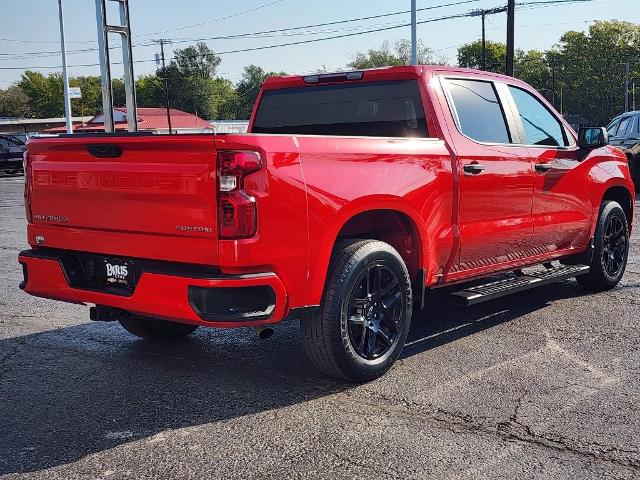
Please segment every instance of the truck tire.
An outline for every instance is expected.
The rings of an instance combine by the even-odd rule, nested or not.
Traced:
[[[323,373],[339,379],[354,382],[366,382],[383,375],[393,364],[401,353],[410,327],[412,308],[411,280],[404,261],[396,250],[384,242],[373,240],[351,240],[337,245],[330,263],[323,300],[317,312],[300,321],[305,350],[312,363]]]
[[[186,324],[151,318],[138,316],[129,316],[118,319],[123,328],[133,335],[143,338],[168,340],[186,337],[195,331],[199,327],[196,325]]]
[[[626,216],[620,205],[614,201],[604,201],[601,206],[594,237],[594,249],[588,274],[577,277],[578,284],[587,289],[594,291],[602,291],[610,289],[616,286],[623,276],[627,264],[629,245],[629,234]]]

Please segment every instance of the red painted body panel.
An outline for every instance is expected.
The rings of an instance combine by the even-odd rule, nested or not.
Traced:
[[[424,268],[426,286],[436,286],[584,252],[594,231],[599,203],[608,187],[622,186],[634,193],[624,155],[610,147],[598,149],[579,162],[577,148],[554,149],[507,145],[484,145],[467,138],[456,127],[440,77],[467,76],[512,83],[531,91],[524,83],[499,75],[441,67],[398,67],[365,72],[363,81],[418,79],[431,138],[331,137],[307,135],[238,134],[222,135],[56,137],[31,140],[28,146],[32,171],[31,210],[35,216],[28,228],[29,243],[36,250],[43,247],[215,266],[225,274],[243,274],[242,285],[270,285],[276,294],[276,307],[271,317],[256,324],[280,322],[293,308],[320,304],[332,250],[342,229],[358,214],[374,211],[393,211],[407,221],[415,235],[415,246],[406,248],[416,268]],[[187,302],[187,286],[236,286],[240,280],[203,279],[144,273],[131,298],[71,288],[56,261],[21,256],[29,271],[26,292],[51,298],[111,306],[185,322],[221,326],[239,326],[237,322],[202,322]],[[261,154],[263,169],[244,178],[244,190],[256,200],[258,225],[255,237],[239,240],[218,240],[216,193],[216,154],[217,150],[254,150]],[[87,152],[86,144],[117,144],[123,151],[121,158],[95,158]],[[299,76],[268,79],[263,89],[310,86]],[[461,174],[463,165],[475,161],[487,165],[482,176],[470,177]],[[545,174],[535,173],[533,164],[552,161],[554,168]],[[575,133],[565,126],[575,143]],[[45,237],[42,246],[36,236]]]

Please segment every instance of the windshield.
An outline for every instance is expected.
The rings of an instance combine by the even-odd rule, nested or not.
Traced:
[[[260,102],[252,130],[253,133],[305,134],[326,135],[402,137],[428,137],[425,115],[416,79],[396,81],[342,84],[279,89],[265,91]]]

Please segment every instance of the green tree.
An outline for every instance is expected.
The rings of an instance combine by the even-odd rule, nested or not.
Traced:
[[[31,114],[31,110],[29,106],[29,98],[18,85],[13,85],[4,90],[0,89],[0,117],[29,117]]]
[[[505,74],[506,62],[506,44],[489,40],[485,42],[485,51],[486,71],[488,71]],[[458,65],[463,68],[482,69],[482,43],[480,39],[466,44],[459,47],[457,55]]]
[[[409,65],[411,57],[411,44],[407,39],[395,41],[392,46],[389,41],[384,41],[379,49],[369,49],[366,53],[357,51],[352,60],[347,66],[354,69],[360,69],[373,68],[385,66]],[[432,50],[419,41],[417,51],[417,59],[419,64],[442,64],[446,63],[443,58],[437,57]]]
[[[606,125],[612,117],[624,111],[624,63],[640,57],[640,25],[619,21],[598,21],[591,25],[587,33],[570,31],[564,34],[550,58],[551,64],[555,72],[555,81],[556,87],[561,83],[563,87],[563,102],[565,111],[578,114],[599,125]],[[640,78],[640,63],[631,63],[630,78]],[[557,98],[559,93],[556,88]]]
[[[19,88],[25,93],[28,98],[28,106],[35,117],[43,118],[54,117],[59,117],[64,115],[63,88],[62,75],[59,73],[53,73],[46,76],[41,73],[28,70],[23,73],[21,80],[18,83]]]
[[[285,75],[285,72],[266,72],[260,67],[256,65],[250,65],[244,68],[242,76],[236,87],[236,96],[237,94],[235,113],[237,119],[249,119],[253,106],[256,100],[262,85],[268,77]]]

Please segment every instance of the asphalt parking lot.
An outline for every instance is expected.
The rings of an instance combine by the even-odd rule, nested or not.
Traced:
[[[618,289],[600,294],[587,294],[572,280],[468,309],[450,308],[439,294],[430,297],[428,310],[414,319],[409,342],[396,366],[383,379],[356,387],[322,377],[310,367],[300,346],[297,323],[282,324],[270,340],[259,341],[252,331],[201,329],[191,338],[172,344],[146,342],[130,336],[116,324],[88,322],[88,308],[30,297],[17,289],[22,275],[15,257],[25,245],[21,178],[0,177],[0,477],[5,478],[275,478],[638,478],[640,472],[640,246],[637,221],[627,273]]]

